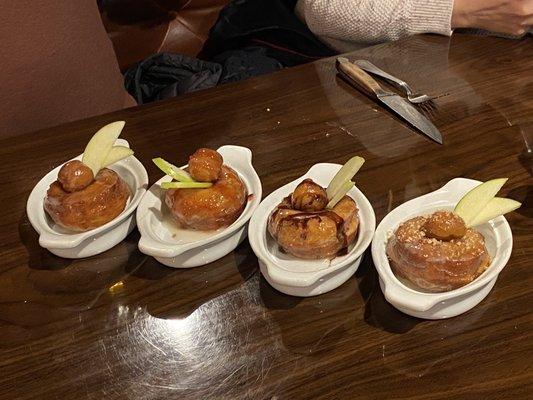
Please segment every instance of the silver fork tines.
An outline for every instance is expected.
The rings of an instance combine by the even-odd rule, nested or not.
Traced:
[[[407,98],[411,103],[416,105],[427,115],[433,118],[437,110],[437,106],[432,97],[426,94],[417,93],[404,81],[382,70],[367,60],[357,60],[353,62],[359,67],[367,72],[385,79],[401,89],[401,90],[405,92]]]

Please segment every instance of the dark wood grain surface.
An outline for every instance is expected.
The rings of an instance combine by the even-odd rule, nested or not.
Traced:
[[[347,56],[352,59],[365,58],[410,82],[418,90],[440,96],[435,121],[445,140],[443,147],[418,134],[336,77],[333,58],[168,101],[131,109],[1,141],[0,146],[0,399],[287,399],[525,399],[533,397],[533,222],[532,173],[533,163],[533,41],[455,35],[451,38],[426,36],[373,47]],[[400,313],[385,301],[368,251],[356,275],[338,289],[318,297],[304,299],[287,296],[272,289],[260,275],[257,260],[246,241],[223,259],[204,267],[187,270],[169,269],[137,251],[138,232],[134,231],[127,240],[100,256],[81,260],[63,260],[40,248],[24,209],[31,188],[49,170],[82,151],[87,139],[103,124],[119,119],[127,120],[123,135],[131,144],[154,182],[160,175],[149,159],[158,155],[182,165],[198,146],[242,145],[253,149],[254,164],[262,180],[264,195],[303,174],[314,162],[343,162],[356,153],[368,160],[356,180],[374,207],[378,222],[395,206],[437,188],[459,175],[482,180],[505,176],[510,178],[503,194],[523,202],[523,208],[508,216],[514,235],[514,253],[487,299],[466,314],[444,321],[423,321]]]

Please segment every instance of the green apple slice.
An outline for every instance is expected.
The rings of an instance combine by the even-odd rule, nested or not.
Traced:
[[[105,160],[116,140],[119,136],[125,124],[125,121],[116,121],[103,127],[95,133],[88,143],[84,151],[82,158],[82,162],[90,168],[95,176],[103,165]]]
[[[509,178],[500,178],[498,179],[494,179],[483,183],[477,186],[464,195],[459,201],[453,211],[462,218],[468,227],[473,222],[476,217],[495,196],[508,179]]]
[[[336,206],[336,205],[355,185],[355,183],[351,181],[347,181],[349,182],[344,182],[341,186],[333,196],[329,202],[326,207],[327,209],[331,209]]]
[[[331,200],[339,190],[341,187],[345,187],[346,184],[349,183],[365,162],[364,158],[356,156],[346,162],[334,177],[326,189],[327,197]]]
[[[193,189],[206,188],[211,187],[213,184],[209,182],[178,182],[175,181],[171,182],[162,182],[160,186],[164,189]]]
[[[125,146],[113,146],[109,152],[103,163],[102,168],[109,166],[113,164],[134,154],[133,150]]]
[[[190,174],[161,158],[155,158],[152,160],[156,166],[167,175],[178,181],[183,182],[194,182]]]
[[[521,203],[517,201],[511,199],[495,197],[491,199],[488,203],[483,209],[468,225],[469,227],[474,226],[480,225],[489,221],[501,215],[508,213],[517,209],[521,206]]]

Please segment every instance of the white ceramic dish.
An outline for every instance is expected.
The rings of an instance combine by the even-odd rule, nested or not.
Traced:
[[[305,175],[278,189],[265,198],[251,219],[249,241],[259,261],[261,272],[270,285],[281,292],[291,295],[303,297],[315,296],[333,290],[348,280],[357,269],[361,261],[363,253],[370,244],[375,230],[375,216],[372,206],[362,192],[355,187],[347,194],[356,201],[359,212],[360,225],[358,234],[355,244],[351,246],[347,254],[331,260],[306,260],[297,258],[279,251],[278,244],[269,234],[267,228],[268,219],[271,213],[278,204],[295,189],[297,185],[305,179],[310,178],[325,188],[342,166],[337,164],[323,163],[314,165]]]
[[[160,183],[172,179],[167,176],[163,177],[151,187],[142,200],[137,211],[137,222],[141,237],[139,244],[140,251],[155,258],[162,264],[176,268],[189,268],[204,265],[219,259],[235,249],[239,243],[243,241],[247,234],[247,223],[261,201],[262,189],[260,180],[252,165],[252,153],[248,148],[237,146],[228,145],[220,147],[217,151],[223,156],[224,163],[234,169],[244,182],[247,188],[249,199],[243,212],[235,222],[226,228],[215,231],[205,232],[182,229],[178,229],[171,217],[168,209],[163,200],[164,190],[160,188]]]
[[[39,234],[39,242],[40,246],[47,249],[54,254],[66,258],[82,258],[92,256],[103,252],[111,248],[123,240],[132,231],[135,226],[134,212],[136,208],[148,187],[148,175],[142,163],[135,156],[131,156],[108,167],[120,175],[131,189],[132,195],[126,207],[121,214],[111,221],[100,227],[86,232],[70,232],[56,225],[47,214],[44,209],[43,202],[50,184],[56,180],[60,169],[63,164],[57,167],[42,178],[33,189],[27,201],[27,214],[31,224]],[[126,140],[118,139],[115,144],[130,147]],[[80,155],[74,159],[81,160],[82,155]]]
[[[404,203],[389,213],[382,221],[376,230],[372,245],[372,256],[380,278],[380,285],[387,301],[399,310],[413,316],[426,319],[440,319],[452,317],[463,313],[474,307],[486,297],[496,282],[498,275],[505,266],[512,252],[512,232],[505,218],[501,216],[489,222],[474,228],[483,234],[487,249],[491,257],[492,261],[487,270],[471,283],[455,290],[439,293],[429,293],[416,290],[403,283],[392,272],[386,253],[386,243],[391,233],[397,228],[399,224],[415,216],[430,214],[435,211],[444,209],[452,210],[463,195],[482,182],[474,180],[457,177],[438,190]]]

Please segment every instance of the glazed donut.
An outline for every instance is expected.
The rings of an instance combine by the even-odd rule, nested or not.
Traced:
[[[243,182],[235,171],[226,165],[222,165],[218,178],[211,187],[200,189],[173,189],[167,190],[165,197],[165,201],[170,210],[172,215],[177,222],[184,228],[196,230],[215,230],[222,227],[228,226],[236,221],[245,208],[247,197],[247,191]]]
[[[94,180],[88,180],[92,175],[92,170],[89,175],[90,169],[78,161],[65,164],[58,174],[58,180],[52,183],[49,188],[44,203],[44,208],[55,223],[64,228],[75,231],[87,231],[101,226],[117,217],[124,209],[131,192],[127,184],[112,170],[105,168],[99,171]]]
[[[393,273],[426,291],[437,292],[453,290],[471,282],[481,274],[490,264],[490,257],[485,246],[484,238],[479,232],[466,227],[462,219],[452,212],[440,211],[428,216],[421,216],[410,219],[400,225],[388,241],[386,250]]]
[[[311,180],[306,180],[297,187],[291,196],[286,197],[276,208],[269,217],[268,226],[269,233],[277,242],[282,250],[296,257],[307,259],[331,259],[335,257],[355,241],[359,223],[357,207],[355,201],[348,196],[344,196],[331,210],[326,210],[324,201],[319,199],[314,195],[322,193],[310,184]],[[302,193],[304,188],[311,189],[308,196],[304,196],[302,202]],[[295,208],[295,205],[306,210],[310,207],[316,211],[305,211]],[[324,204],[319,208],[317,204]],[[306,202],[305,199],[312,200]]]

